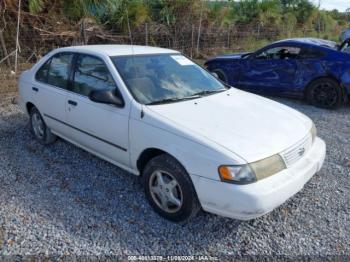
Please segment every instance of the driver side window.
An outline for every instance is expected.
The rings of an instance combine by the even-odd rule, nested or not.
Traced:
[[[74,74],[74,82],[72,87],[72,91],[81,95],[88,96],[92,90],[115,90],[116,86],[114,81],[107,67],[103,61],[95,57],[88,55],[79,55],[76,66]]]
[[[276,60],[293,59],[297,58],[300,52],[300,48],[299,47],[285,46],[277,46],[279,47],[274,47],[263,51],[259,53],[255,56],[256,59],[269,60]]]

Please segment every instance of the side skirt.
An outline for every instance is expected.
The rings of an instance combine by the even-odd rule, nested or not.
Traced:
[[[128,172],[138,176],[140,175],[139,171],[128,167],[103,155],[92,150],[64,136],[55,131],[51,130],[52,133],[58,136],[80,148],[102,159],[112,164],[117,166],[122,169]]]

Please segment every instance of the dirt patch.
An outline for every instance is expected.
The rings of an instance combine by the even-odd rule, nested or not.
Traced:
[[[24,63],[19,65],[17,74],[15,74],[13,70],[11,68],[4,66],[5,65],[0,66],[0,91],[1,97],[3,93],[13,92],[17,91],[17,81],[21,73],[25,70],[29,69],[32,65],[33,64]]]

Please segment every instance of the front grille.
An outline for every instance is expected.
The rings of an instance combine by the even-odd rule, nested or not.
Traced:
[[[291,147],[281,153],[281,155],[287,167],[290,167],[304,156],[312,146],[312,138],[311,134],[308,134],[308,135]]]

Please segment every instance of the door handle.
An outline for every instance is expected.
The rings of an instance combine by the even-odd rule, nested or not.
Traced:
[[[32,90],[36,92],[40,91],[39,90],[37,87],[32,87]]]
[[[72,105],[73,106],[77,106],[77,102],[70,100],[68,100],[68,104]]]

